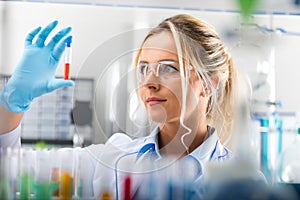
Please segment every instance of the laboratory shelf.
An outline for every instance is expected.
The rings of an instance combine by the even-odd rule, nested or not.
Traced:
[[[58,146],[67,147],[73,147],[74,145],[73,140],[68,140],[46,139],[29,139],[21,138],[21,142],[22,144],[31,145],[31,146],[41,142],[45,144],[50,147],[60,147]],[[90,145],[93,142],[89,141],[85,141],[82,147]]]

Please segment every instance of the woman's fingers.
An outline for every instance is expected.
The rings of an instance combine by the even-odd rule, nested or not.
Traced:
[[[44,28],[42,30],[39,34],[37,39],[36,42],[36,46],[41,47],[45,46],[44,45],[44,43],[51,31],[55,28],[58,23],[58,21],[54,20],[56,21],[54,21],[49,24]]]
[[[36,28],[29,33],[28,34],[25,40],[25,47],[32,45],[32,41],[33,39],[41,29],[41,27],[38,27]]]
[[[46,48],[51,50],[51,55],[54,60],[58,62],[64,52],[66,40],[71,38],[72,36],[65,37],[70,33],[72,29],[71,27],[67,27],[62,29],[52,37],[47,46],[48,47]],[[57,26],[58,22],[58,21],[55,20],[42,29],[39,27],[30,32],[27,36],[25,40],[25,47],[29,46],[34,45],[41,48],[45,46],[45,42],[47,38],[53,29]],[[36,36],[37,38],[35,44],[33,44],[33,40]]]
[[[70,33],[71,29],[71,27],[67,27],[63,29],[58,32],[51,40],[47,46],[51,49],[52,49],[56,46],[54,45],[57,45],[59,41],[69,33]]]
[[[71,36],[69,36],[67,37],[62,40],[61,39],[57,45],[55,45],[55,46],[52,53],[53,58],[57,61],[59,61],[59,60],[61,57],[65,49],[65,45],[66,41],[67,40],[73,37]]]

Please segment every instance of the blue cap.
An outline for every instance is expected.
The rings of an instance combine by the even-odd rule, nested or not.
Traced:
[[[66,40],[66,45],[67,47],[71,47],[72,39],[72,37],[68,37]]]

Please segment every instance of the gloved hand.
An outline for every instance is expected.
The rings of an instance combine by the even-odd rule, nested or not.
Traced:
[[[51,39],[47,45],[45,45],[45,41],[50,33],[56,26],[59,22],[54,21],[47,25],[43,30],[39,27],[30,32],[25,39],[25,46],[23,55],[14,72],[8,82],[3,89],[0,95],[0,103],[8,110],[15,113],[19,113],[24,112],[29,109],[30,104],[33,100],[35,98],[60,88],[74,85],[73,80],[55,79],[55,72],[59,61],[65,49],[65,41],[72,36],[67,36],[71,30],[70,26],[61,30]],[[36,42],[32,43],[36,35],[37,37]]]

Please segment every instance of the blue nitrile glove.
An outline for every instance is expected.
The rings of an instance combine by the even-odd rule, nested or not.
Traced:
[[[58,22],[54,21],[47,25],[42,31],[40,26],[27,35],[25,42],[25,46],[23,55],[14,72],[8,82],[3,89],[0,95],[0,104],[8,110],[12,112],[19,113],[23,112],[29,109],[30,104],[33,100],[35,98],[60,88],[74,85],[74,81],[70,80],[59,79],[55,78],[55,72],[59,61],[64,51],[65,46],[65,42],[70,36],[66,37],[71,30],[70,26],[61,30],[51,39],[47,45],[45,45],[45,41],[50,33],[56,26]],[[37,36],[35,44],[33,41],[36,35]]]

